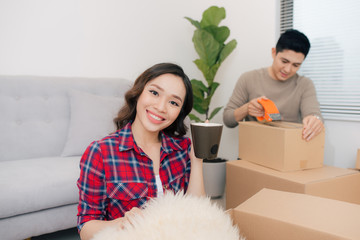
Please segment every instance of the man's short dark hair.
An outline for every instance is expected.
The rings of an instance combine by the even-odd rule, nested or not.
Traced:
[[[304,57],[306,57],[310,49],[310,43],[306,35],[301,32],[297,30],[292,29],[286,31],[282,34],[281,35],[276,45],[276,53],[281,52],[284,50],[292,50],[296,52],[304,53]]]

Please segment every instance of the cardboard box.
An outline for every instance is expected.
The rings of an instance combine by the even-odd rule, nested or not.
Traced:
[[[226,209],[233,208],[245,201],[262,189],[267,188],[271,189],[298,193],[302,193],[359,204],[360,204],[360,172],[355,170],[340,168],[329,166],[325,166],[321,168],[311,169],[293,172],[281,172],[268,168],[243,160],[236,161],[227,161],[226,166]]]
[[[245,160],[249,161],[271,168],[281,171],[294,171],[304,169],[317,168],[323,166],[324,157],[325,131],[322,132],[312,140],[308,142],[302,139],[302,124],[286,122],[273,122],[271,126],[251,121],[253,122],[239,122],[239,158]]]
[[[234,209],[230,211],[234,223],[238,225],[241,233],[248,240],[303,240],[314,239],[319,240],[360,239],[360,205],[329,199],[302,194],[279,191],[267,189],[263,189],[252,197]]]
[[[355,168],[359,170],[360,170],[360,149],[358,149],[357,152],[357,159]]]

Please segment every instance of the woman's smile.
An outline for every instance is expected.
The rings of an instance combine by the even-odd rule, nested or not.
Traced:
[[[148,110],[146,110],[148,117],[150,121],[156,124],[157,123],[161,123],[165,120],[164,118],[160,116],[155,114]]]

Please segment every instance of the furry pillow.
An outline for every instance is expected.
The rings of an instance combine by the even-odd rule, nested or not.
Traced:
[[[153,199],[146,203],[142,215],[135,215],[132,220],[135,225],[125,224],[124,229],[116,228],[108,228],[101,231],[94,236],[93,240],[120,240],[124,239],[141,240],[145,239],[150,240],[189,240],[193,239],[200,240],[217,240],[221,239],[232,240],[246,239],[240,237],[239,231],[237,227],[233,225],[231,217],[227,214],[217,205],[211,203],[210,198],[202,198],[189,195],[185,195],[181,192],[175,195],[171,192],[166,192],[163,197]]]

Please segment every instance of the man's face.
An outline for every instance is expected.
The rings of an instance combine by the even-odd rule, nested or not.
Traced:
[[[304,54],[299,52],[296,52],[292,50],[284,50],[281,52],[276,53],[276,49],[274,47],[272,50],[273,63],[271,67],[270,68],[270,74],[273,79],[281,81],[285,81],[291,77],[296,74],[305,58]]]

